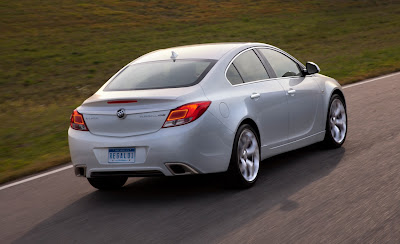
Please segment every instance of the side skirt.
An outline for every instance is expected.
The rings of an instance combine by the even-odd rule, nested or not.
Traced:
[[[300,148],[319,142],[324,140],[325,134],[325,130],[306,137],[292,142],[281,145],[271,148],[262,147],[261,152],[262,150],[262,154],[261,156],[262,160],[273,156],[279,154],[294,150]]]

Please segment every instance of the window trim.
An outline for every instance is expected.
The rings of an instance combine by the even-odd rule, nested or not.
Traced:
[[[261,57],[258,55],[257,51],[254,51],[255,48],[256,50],[256,47],[252,47],[244,50],[235,55],[235,57],[230,61],[225,70],[225,77],[228,83],[233,86],[239,86],[245,84],[249,84],[253,83],[267,80],[272,78],[270,73],[268,71],[263,62]],[[242,53],[252,50],[253,50],[255,54],[257,56],[265,70],[269,78],[265,79],[257,80],[256,81],[244,82],[244,80],[238,69],[234,66],[238,72],[241,77],[243,81],[243,83],[233,85],[229,80],[227,77],[227,72],[231,64],[234,65],[233,63],[237,57],[239,57]]]
[[[270,78],[275,78],[276,76],[276,74],[269,62],[267,60],[258,49],[259,48],[255,48],[254,50],[261,61],[266,69],[269,75],[271,73]]]
[[[228,66],[227,72],[228,71],[230,66],[232,65],[232,66],[237,72],[239,76],[242,81],[242,83],[234,84],[236,85],[246,83],[243,78],[236,66],[233,64],[233,61],[232,64]],[[229,79],[227,77],[226,75],[226,77],[231,84],[233,85]]]
[[[290,78],[294,78],[305,77],[303,76],[297,76],[281,77],[277,77],[277,76],[270,65],[268,61],[257,49],[268,49],[279,52],[280,53],[286,56],[297,64],[300,70],[306,69],[305,68],[305,66],[291,55],[276,47],[260,46],[256,47],[251,47],[243,50],[234,56],[225,69],[225,78],[228,83],[232,86],[239,86],[256,83],[265,81]],[[243,53],[250,50],[254,50],[254,51],[259,58],[265,69],[266,69],[267,73],[270,77],[271,78],[248,82],[244,82],[240,84],[237,84],[233,85],[229,80],[227,77],[227,71],[231,64],[233,64],[234,60]],[[266,65],[270,67],[273,73],[271,74],[273,75],[270,74],[268,68],[264,66]],[[237,70],[240,76],[241,76],[240,72]],[[266,64],[263,63],[265,62]]]

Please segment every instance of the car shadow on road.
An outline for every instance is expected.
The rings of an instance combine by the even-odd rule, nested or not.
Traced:
[[[214,241],[220,236],[238,229],[261,214],[273,208],[279,207],[279,211],[289,212],[299,207],[297,202],[290,200],[291,196],[308,185],[328,175],[335,169],[342,159],[345,153],[345,148],[330,150],[323,149],[318,145],[313,145],[308,147],[273,157],[262,162],[259,179],[255,186],[246,190],[239,190],[227,187],[221,174],[176,177],[144,178],[131,183],[118,191],[109,192],[95,191],[80,199],[44,221],[20,238],[16,242],[48,242],[55,240],[85,242],[120,242],[126,240],[130,242],[158,242],[199,241],[203,242]]]

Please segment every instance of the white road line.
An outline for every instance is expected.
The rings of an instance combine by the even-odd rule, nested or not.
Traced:
[[[8,188],[14,186],[27,182],[46,176],[52,174],[65,170],[70,169],[74,166],[70,165],[58,169],[41,174],[35,176],[19,181],[0,187],[0,190],[3,190]],[[388,75],[382,76],[376,78],[368,79],[364,81],[358,82],[356,83],[343,86],[343,90],[344,89],[356,86],[361,85],[390,77],[398,75],[400,75],[400,72],[396,72]]]
[[[397,73],[394,73],[387,75],[382,76],[370,79],[352,84],[346,85],[343,86],[343,89],[352,87],[356,86],[361,85],[372,82],[382,79],[398,75],[400,75],[400,72],[395,72]]]
[[[1,187],[0,186],[0,190],[3,190],[8,188],[14,186],[27,182],[40,178],[45,176],[59,172],[67,169],[71,169],[73,166],[71,165],[69,165],[58,169],[41,174],[35,176],[19,181],[9,184],[5,185]]]

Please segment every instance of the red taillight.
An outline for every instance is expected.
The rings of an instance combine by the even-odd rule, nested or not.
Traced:
[[[189,123],[194,121],[202,115],[207,109],[211,103],[211,101],[206,101],[202,102],[197,102],[184,105],[175,109],[170,112],[163,126],[164,128],[166,127],[170,127],[177,126]]]
[[[83,117],[82,114],[80,114],[76,109],[72,112],[70,120],[70,125],[72,129],[84,131],[88,131],[88,129]]]

